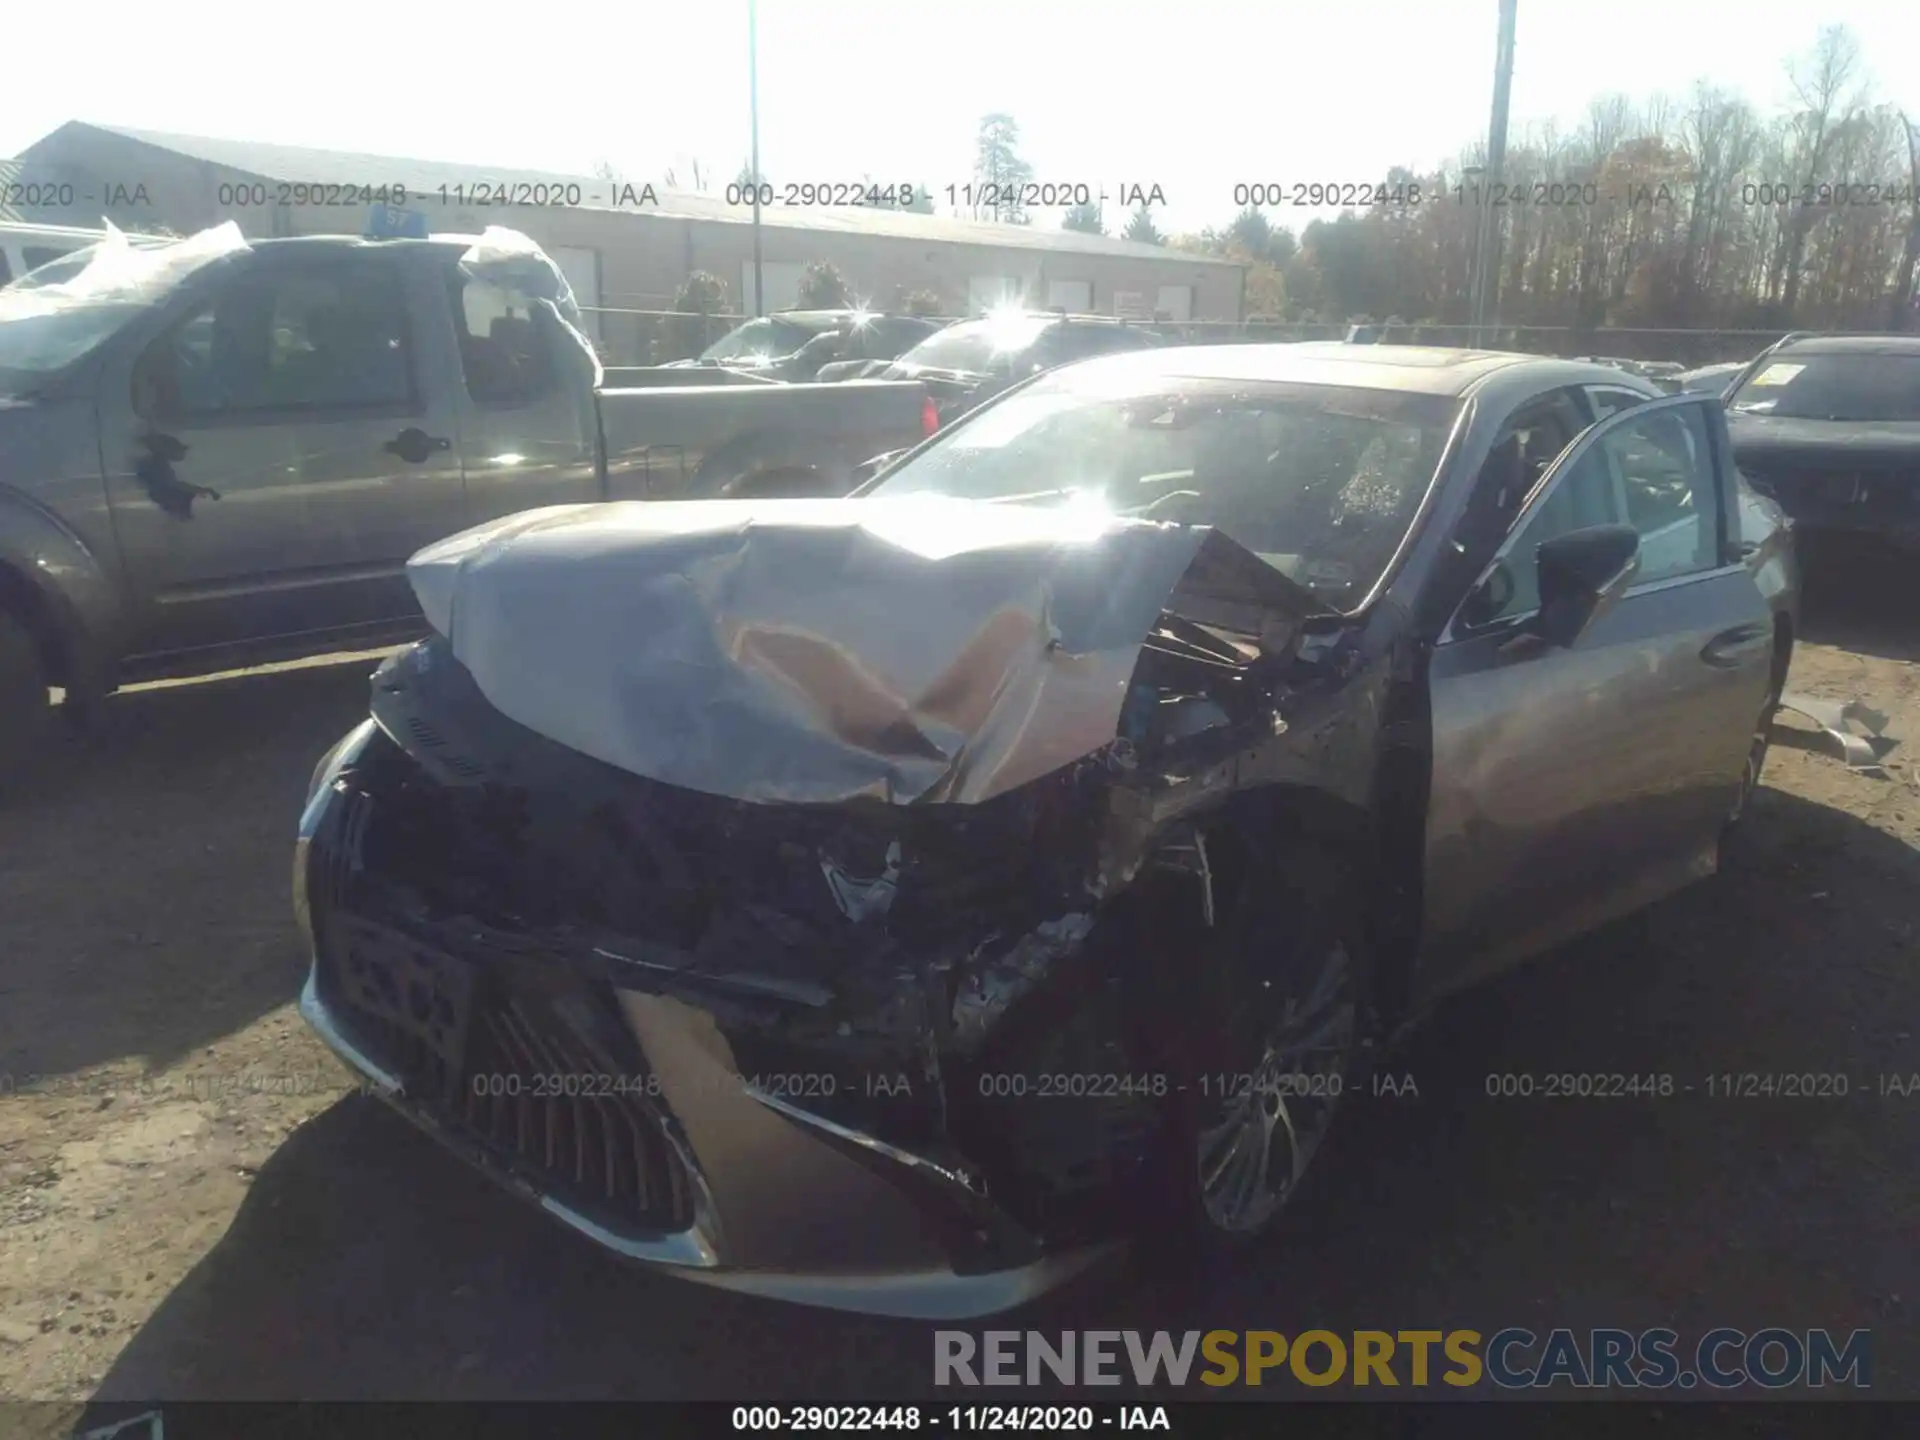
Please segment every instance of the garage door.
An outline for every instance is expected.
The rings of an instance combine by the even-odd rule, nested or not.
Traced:
[[[599,275],[599,253],[593,249],[555,246],[545,248],[565,276],[576,300],[583,312],[583,322],[589,337],[597,341],[601,338],[600,317],[596,309],[601,305]]]
[[[1055,280],[1049,282],[1046,305],[1050,309],[1062,309],[1074,314],[1092,313],[1092,285],[1089,281]]]
[[[806,267],[804,263],[762,261],[761,272],[763,310],[768,313],[781,309],[796,308],[799,304],[800,290]],[[742,313],[752,314],[754,301],[754,268],[750,260],[742,263],[739,307]]]
[[[1157,316],[1163,316],[1172,322],[1184,322],[1192,319],[1193,289],[1188,286],[1163,286],[1158,289],[1154,308]]]

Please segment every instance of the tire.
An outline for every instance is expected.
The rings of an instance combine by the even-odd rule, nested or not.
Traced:
[[[1176,1252],[1233,1252],[1272,1230],[1325,1142],[1343,1092],[1363,1083],[1370,1052],[1371,971],[1353,877],[1332,852],[1302,845],[1260,855],[1260,864],[1234,881],[1231,900],[1198,958],[1197,983],[1173,1065],[1178,1090],[1164,1158],[1166,1194],[1157,1209]]]
[[[42,753],[56,716],[48,697],[48,680],[37,640],[23,622],[11,612],[0,610],[0,788],[4,786]]]

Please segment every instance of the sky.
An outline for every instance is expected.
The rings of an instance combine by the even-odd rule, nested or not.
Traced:
[[[1393,163],[1423,169],[1454,158],[1486,133],[1497,24],[1497,0],[1130,0],[966,0],[759,0],[758,27],[761,170],[772,182],[873,180],[931,185],[944,213],[947,185],[967,182],[979,117],[994,110],[1014,116],[1037,181],[1105,189],[1111,207],[1123,186],[1161,187],[1163,231],[1192,230],[1232,218],[1236,184],[1377,181]],[[747,0],[550,5],[531,10],[339,0],[306,12],[323,20],[298,30],[260,4],[98,2],[72,67],[16,59],[0,89],[0,155],[12,154],[68,119],[460,163],[482,180],[488,165],[586,175],[603,161],[636,182],[703,165],[722,187],[745,163],[750,145]],[[1856,34],[1875,93],[1920,119],[1920,4],[1915,0],[1823,0],[1818,7],[1733,0],[1519,0],[1511,134],[1534,122],[1576,123],[1592,99],[1606,93],[1685,95],[1703,77],[1769,108],[1787,98],[1786,60],[1811,48],[1821,24],[1843,23]],[[1318,211],[1280,211],[1276,223],[1302,223]]]

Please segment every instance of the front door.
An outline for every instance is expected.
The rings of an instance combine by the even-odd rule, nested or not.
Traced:
[[[333,255],[261,253],[175,318],[132,360],[108,372],[101,402],[110,505],[132,586],[155,602],[136,651],[178,651],[392,620],[414,610],[402,568],[411,552],[462,527],[465,517],[461,472],[449,407],[424,389],[415,359],[420,317],[397,254],[343,250]]]
[[[1768,693],[1773,632],[1770,611],[1727,532],[1724,488],[1733,472],[1718,451],[1721,437],[1699,396],[1648,401],[1588,428],[1546,471],[1486,574],[1444,632],[1431,660],[1433,775],[1428,820],[1423,953],[1418,983],[1422,998],[1464,984],[1645,903],[1711,870],[1721,826],[1736,800],[1752,734]],[[1640,569],[1629,591],[1569,649],[1547,648],[1525,632],[1540,603],[1532,555],[1545,540],[1589,525],[1629,523],[1641,534]]]

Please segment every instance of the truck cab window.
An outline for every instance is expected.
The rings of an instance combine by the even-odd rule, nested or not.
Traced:
[[[518,406],[544,398],[558,389],[559,374],[555,361],[551,328],[553,320],[532,294],[515,286],[458,274],[452,279],[456,302],[452,308],[468,394],[477,404]]]
[[[134,374],[135,408],[147,416],[212,417],[258,411],[325,411],[410,408],[414,398],[403,294],[397,275],[381,267],[345,267],[250,277],[226,287],[169,329],[143,356]]]
[[[22,252],[25,269],[29,273],[60,258],[70,252],[64,247],[26,246]]]

